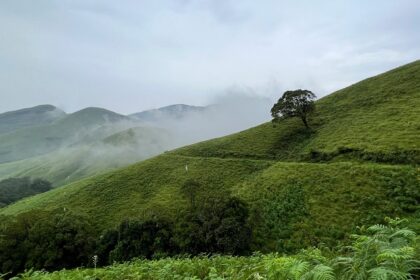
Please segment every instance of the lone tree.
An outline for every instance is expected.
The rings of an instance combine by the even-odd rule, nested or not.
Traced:
[[[307,118],[310,113],[314,111],[315,107],[314,101],[316,96],[312,91],[299,89],[292,91],[286,91],[283,95],[273,107],[271,110],[271,114],[273,118],[273,123],[281,119],[289,118],[294,117],[300,117],[306,128],[309,128]]]

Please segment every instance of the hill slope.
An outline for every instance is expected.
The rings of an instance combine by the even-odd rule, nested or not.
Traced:
[[[90,176],[125,166],[144,159],[154,156],[167,149],[171,148],[170,134],[166,130],[150,127],[134,127],[110,135],[102,139],[61,148],[44,155],[37,156],[27,159],[0,164],[0,179],[12,177],[23,177],[42,178],[52,182],[54,186],[60,186]],[[111,126],[108,130],[112,130]]]
[[[196,179],[201,185],[200,195],[206,196],[216,194],[239,196],[248,202],[251,209],[258,249],[272,250],[278,248],[280,240],[287,240],[280,245],[287,248],[317,244],[322,241],[327,244],[334,244],[361,223],[375,223],[387,216],[410,215],[416,211],[420,202],[418,171],[420,144],[420,62],[418,61],[366,80],[332,94],[318,101],[316,113],[311,120],[313,131],[309,133],[303,130],[298,120],[291,119],[283,121],[273,129],[272,124],[265,124],[230,136],[208,141],[179,149],[117,171],[73,183],[58,189],[24,200],[0,210],[0,214],[15,214],[37,208],[50,209],[64,207],[85,213],[95,218],[98,230],[114,226],[128,217],[148,218],[157,216],[173,220],[187,204],[180,188],[187,179]]]
[[[0,134],[7,133],[26,127],[33,126],[38,126],[50,123],[59,119],[66,115],[63,111],[51,105],[40,105],[35,107],[22,109],[3,113],[0,114]]]
[[[300,119],[285,120],[275,126],[269,123],[229,136],[180,149],[176,153],[191,156],[242,157],[253,158],[268,158],[292,161],[314,161],[350,158],[387,162],[414,163],[420,163],[420,147],[419,143],[420,125],[420,62],[418,61],[374,77],[370,78],[344,89],[340,90],[317,101],[317,111],[309,122],[314,131],[310,134],[303,128]]]
[[[144,121],[149,122],[157,122],[163,119],[181,119],[187,116],[192,113],[201,112],[206,109],[206,107],[194,106],[182,104],[175,104],[156,109],[148,110],[132,114],[128,116]]]
[[[87,108],[82,110],[65,116],[49,124],[37,126],[32,126],[14,131],[13,132],[0,135],[0,163],[8,162],[32,157],[44,154],[57,149],[65,145],[69,145],[77,141],[88,139],[87,135],[94,136],[94,141],[99,139],[104,135],[99,133],[90,133],[96,127],[103,126],[108,123],[112,123],[129,119],[126,117],[107,110],[99,108]]]

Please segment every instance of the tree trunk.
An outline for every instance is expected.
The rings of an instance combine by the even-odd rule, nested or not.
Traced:
[[[307,121],[306,116],[302,116],[301,118],[306,128],[309,129],[309,127]]]

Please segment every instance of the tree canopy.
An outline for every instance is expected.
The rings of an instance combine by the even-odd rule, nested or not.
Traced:
[[[273,118],[273,123],[283,118],[300,117],[306,128],[309,128],[308,121],[307,119],[309,114],[313,112],[315,108],[315,104],[314,102],[316,95],[310,91],[306,90],[298,89],[299,90],[286,91],[283,95],[278,101],[271,109],[271,114]]]

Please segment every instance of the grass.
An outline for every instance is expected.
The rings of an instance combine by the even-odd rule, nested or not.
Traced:
[[[298,119],[284,120],[275,127],[269,123],[229,136],[181,148],[119,170],[76,182],[43,194],[23,200],[0,210],[0,214],[13,215],[37,208],[48,209],[64,207],[89,215],[95,222],[98,231],[115,226],[126,218],[146,219],[155,216],[175,221],[187,204],[180,188],[185,181],[192,178],[198,181],[203,188],[202,195],[228,194],[238,196],[248,202],[253,214],[251,218],[257,229],[255,249],[271,251],[279,248],[278,240],[289,240],[283,249],[288,250],[324,243],[332,246],[344,238],[357,226],[369,222],[378,222],[386,216],[410,216],[419,202],[419,171],[417,166],[420,162],[420,62],[418,61],[366,80],[325,97],[317,102],[317,111],[310,121],[312,132],[306,131]]]
[[[269,123],[226,137],[208,141],[179,149],[175,153],[193,156],[211,156],[226,157],[267,158],[290,161],[307,161],[320,159],[315,155],[323,155],[329,160],[335,159],[344,160],[368,160],[388,162],[396,161],[402,163],[420,163],[420,62],[417,61],[378,76],[370,78],[320,99],[317,103],[317,111],[309,121],[313,129],[312,134],[304,129],[299,119],[293,119],[285,120],[274,127]]]
[[[251,209],[265,209],[261,206],[283,204],[283,200],[277,200],[283,191],[298,186],[303,186],[307,206],[310,213],[296,220],[286,221],[293,231],[285,237],[289,239],[291,249],[315,245],[321,242],[334,246],[357,226],[367,222],[380,222],[383,217],[405,215],[397,199],[390,195],[396,183],[406,186],[418,187],[416,167],[383,165],[368,163],[289,163],[258,160],[203,158],[163,155],[121,170],[74,183],[34,197],[25,199],[9,207],[4,208],[0,214],[13,215],[35,208],[50,210],[61,207],[84,213],[94,218],[95,226],[99,231],[115,226],[128,217],[145,219],[157,216],[174,221],[188,204],[187,198],[182,195],[180,188],[187,179],[192,178],[198,181],[204,187],[201,191],[201,195],[221,194],[232,194],[240,197],[249,203]],[[263,242],[255,245],[259,250],[270,251],[277,249],[276,241],[282,236],[264,223],[258,223],[258,217],[265,217],[275,224],[285,226],[285,221],[269,218],[268,210],[260,211],[260,216],[256,217],[256,233]],[[184,171],[187,164],[189,172]]]
[[[156,155],[170,146],[170,134],[164,130],[150,127],[135,127],[127,130],[120,131],[93,143],[81,143],[77,145],[69,147],[63,147],[44,155],[33,157],[26,159],[0,164],[0,180],[12,177],[26,177],[41,178],[51,181],[55,187],[64,185],[81,179],[87,177],[95,175],[119,168]]]

